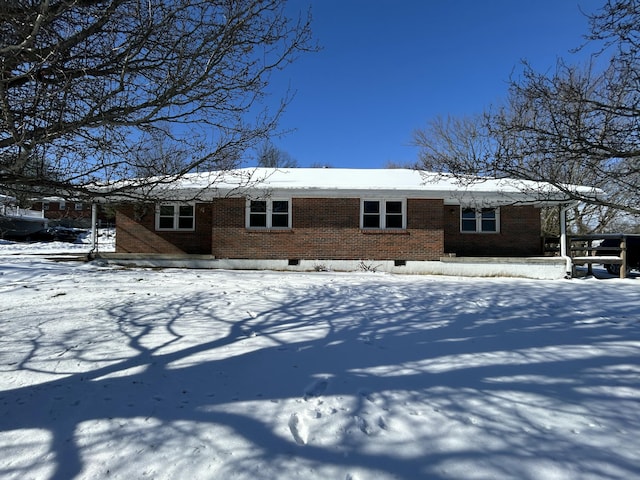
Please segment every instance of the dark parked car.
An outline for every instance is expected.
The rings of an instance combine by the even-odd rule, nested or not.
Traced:
[[[640,235],[631,235],[626,237],[626,247],[627,271],[632,270],[630,269],[640,270]],[[620,250],[619,248],[621,240],[620,238],[606,238],[598,247],[598,255],[620,255]],[[604,264],[604,266],[608,272],[615,275],[619,275],[621,266],[620,264]]]
[[[87,232],[87,230],[57,226],[56,227],[52,227],[32,233],[27,236],[21,237],[21,240],[32,242],[45,242],[56,241],[74,243],[80,235]]]

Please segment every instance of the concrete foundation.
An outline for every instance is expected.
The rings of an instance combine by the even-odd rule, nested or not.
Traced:
[[[314,271],[367,272],[384,272],[402,274],[444,275],[470,277],[514,277],[540,279],[560,279],[566,277],[566,260],[559,257],[444,257],[439,261],[367,260],[312,260],[294,259],[272,260],[237,259],[218,259],[209,255],[128,254],[102,253],[96,256],[97,260],[119,265],[158,268],[184,268],[294,271],[305,272]]]

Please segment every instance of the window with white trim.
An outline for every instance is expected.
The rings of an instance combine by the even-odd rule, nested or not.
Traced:
[[[403,200],[388,200],[384,199],[378,200],[373,200],[363,199],[361,202],[361,228],[366,229],[406,229],[406,202]]]
[[[248,200],[247,205],[246,224],[247,228],[280,228],[284,229],[291,228],[291,201],[288,199],[267,199],[263,200]]]
[[[193,204],[173,203],[164,203],[157,206],[156,211],[156,230],[176,230],[193,231],[195,228],[195,207]]]
[[[460,228],[462,233],[498,233],[500,230],[500,213],[498,208],[461,208],[461,213]]]

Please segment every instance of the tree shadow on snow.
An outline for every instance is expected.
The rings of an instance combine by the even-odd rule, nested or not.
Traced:
[[[198,462],[199,447],[207,449],[215,467],[242,477],[268,478],[265,472],[284,471],[295,462],[318,472],[330,465],[340,471],[375,471],[394,478],[453,478],[469,467],[493,477],[536,478],[530,465],[573,472],[579,477],[630,477],[640,474],[640,464],[625,451],[607,447],[608,440],[591,433],[588,441],[581,441],[579,429],[610,431],[613,426],[625,424],[628,432],[640,433],[640,409],[635,398],[620,393],[637,387],[640,333],[637,301],[616,305],[616,298],[601,286],[585,284],[582,290],[565,281],[552,290],[543,282],[461,282],[438,278],[432,291],[426,279],[401,278],[402,288],[389,288],[389,276],[363,275],[356,281],[325,275],[330,282],[298,288],[281,286],[250,294],[240,306],[219,289],[194,287],[194,293],[184,297],[138,297],[105,308],[105,314],[115,327],[105,346],[116,336],[122,349],[108,353],[98,346],[71,348],[64,338],[56,348],[67,364],[95,362],[93,367],[62,372],[59,379],[0,392],[2,431],[39,430],[50,437],[47,460],[53,463],[52,480],[77,477],[86,467],[82,453],[109,455],[120,449],[123,463],[133,461],[126,456],[127,448],[171,453],[177,466]],[[335,429],[328,444],[314,440],[312,424]],[[35,463],[1,469],[0,473],[28,477]],[[21,368],[27,368],[43,347],[44,339],[34,342]],[[102,474],[116,474],[123,464],[106,460]],[[384,446],[382,435],[389,435],[388,448],[369,449],[368,438]],[[235,444],[224,445],[224,438],[235,438]]]

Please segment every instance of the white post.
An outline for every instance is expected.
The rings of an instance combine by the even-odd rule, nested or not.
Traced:
[[[562,206],[560,210],[560,253],[562,257],[566,260],[566,273],[568,277],[572,277],[572,261],[568,253],[567,234],[567,227],[566,223],[567,213],[569,206]]]
[[[97,249],[97,204],[93,201],[91,212],[91,252],[95,252]]]

